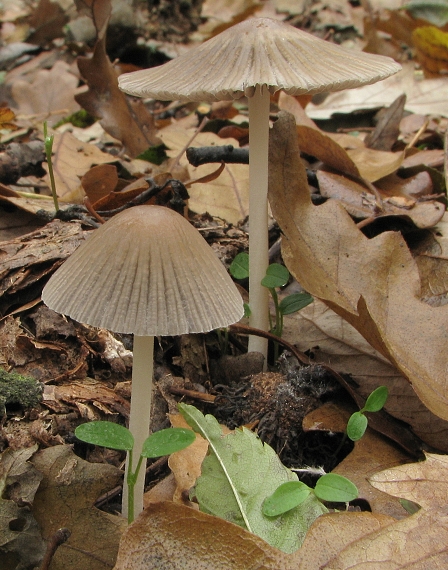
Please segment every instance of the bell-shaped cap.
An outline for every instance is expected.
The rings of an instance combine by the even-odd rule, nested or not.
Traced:
[[[297,95],[342,90],[376,82],[399,71],[402,67],[389,57],[351,51],[316,37],[285,23],[267,18],[251,18],[232,27],[167,63],[155,68],[124,74],[119,77],[119,87],[125,92],[135,96],[155,98],[161,100],[208,101],[237,99],[244,95],[253,96],[256,86],[267,86],[271,94],[283,88],[289,95]]]
[[[122,333],[133,333],[139,336],[176,335],[209,331],[238,321],[243,315],[243,302],[240,294],[224,267],[200,233],[183,217],[170,209],[159,206],[137,206],[116,215],[93,233],[52,276],[43,290],[42,299],[47,306],[80,322]]]

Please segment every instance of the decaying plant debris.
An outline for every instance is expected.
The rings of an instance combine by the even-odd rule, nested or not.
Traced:
[[[0,63],[5,71],[0,120],[0,368],[33,378],[29,393],[0,391],[0,472],[4,491],[0,499],[1,531],[0,566],[49,569],[159,568],[161,560],[180,570],[201,563],[207,568],[342,568],[386,559],[399,568],[421,558],[429,569],[446,555],[446,496],[447,409],[445,388],[447,271],[446,262],[446,110],[439,102],[446,99],[447,80],[431,39],[447,31],[444,20],[433,21],[437,34],[430,32],[415,1],[404,11],[372,2],[372,11],[342,0],[330,6],[308,1],[300,14],[276,12],[272,2],[246,3],[242,13],[234,2],[179,2],[168,15],[166,1],[152,6],[123,4],[120,11],[108,0],[93,0],[67,8],[42,0],[31,14],[27,5],[3,3]],[[353,101],[332,95],[311,101],[279,91],[270,97],[269,262],[285,263],[294,277],[279,296],[304,288],[315,296],[314,304],[286,318],[278,363],[269,351],[269,371],[263,371],[263,359],[247,353],[248,323],[205,334],[159,337],[155,344],[152,431],[178,424],[177,403],[181,400],[217,417],[230,431],[245,425],[273,447],[285,465],[307,472],[299,475],[312,484],[322,466],[355,480],[361,497],[348,511],[318,517],[299,550],[288,556],[238,526],[200,512],[188,496],[207,450],[202,442],[177,456],[148,463],[145,513],[127,530],[120,514],[124,453],[80,444],[73,432],[80,423],[101,419],[125,424],[129,422],[133,337],[84,325],[43,306],[40,293],[52,274],[106,220],[135,205],[153,204],[177,210],[195,226],[227,269],[237,254],[248,250],[248,117],[246,101],[182,103],[128,98],[118,87],[117,76],[190,52],[192,46],[251,16],[283,20],[335,43],[368,44],[368,51],[394,57],[404,68],[399,77]],[[390,388],[385,410],[369,417],[369,430],[362,441],[347,445],[343,435],[349,414],[362,407],[368,394],[380,384]],[[53,161],[61,211],[54,213],[43,147],[43,120],[54,134]],[[320,121],[340,107],[358,111]],[[422,65],[427,77],[415,82],[415,67]],[[247,281],[236,284],[247,302]],[[422,52],[421,37],[431,40]],[[57,532],[65,526],[64,543]],[[395,554],[385,555],[393,542]],[[407,546],[419,542],[419,552]],[[369,559],[362,558],[369,543]]]

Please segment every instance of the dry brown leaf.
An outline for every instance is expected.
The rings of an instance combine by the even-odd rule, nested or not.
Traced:
[[[189,207],[192,211],[201,212],[207,212],[213,216],[219,217],[230,223],[236,224],[247,216],[248,212],[249,186],[248,187],[249,175],[248,165],[236,164],[227,164],[223,172],[217,179],[205,184],[195,184],[188,189],[190,197]],[[170,150],[166,152],[171,158],[178,155],[191,138],[195,131],[191,129],[185,129],[176,124],[162,130],[158,135]],[[222,139],[213,133],[199,133],[190,145],[195,147],[230,144],[238,147],[238,142],[234,139]],[[195,180],[213,173],[217,169],[217,164],[207,164],[196,168],[189,165],[184,155],[180,161],[180,165],[188,165],[189,178]]]
[[[379,472],[369,478],[370,483],[376,488],[388,494],[415,502],[427,510],[446,505],[448,501],[448,457],[444,455],[438,455],[427,452],[425,461],[403,465]]]
[[[365,146],[369,148],[384,151],[390,151],[398,138],[400,130],[400,122],[402,118],[407,95],[402,94],[388,108],[381,110],[378,114],[378,122],[373,132],[369,133],[364,140]]]
[[[27,38],[27,42],[45,47],[51,40],[64,36],[63,28],[69,19],[69,15],[58,2],[54,2],[50,0],[40,0],[39,4],[33,11],[28,21],[28,23],[32,31],[31,35]]]
[[[104,385],[104,383],[86,378],[82,382],[72,381],[69,383],[55,387],[54,392],[54,398],[77,406],[78,402],[90,402],[97,408],[106,414],[120,413],[125,417],[129,417],[129,402],[119,395],[112,389]]]
[[[245,570],[252,568],[259,570],[295,570],[294,555],[287,555],[275,549],[256,536],[236,525],[185,506],[169,502],[163,502],[150,505],[125,532],[120,542],[119,553],[114,570],[158,570],[165,568],[176,570]]]
[[[108,133],[122,142],[127,153],[132,157],[136,157],[152,145],[159,142],[155,135],[155,128],[153,118],[146,109],[140,99],[132,103],[118,87],[117,74],[106,53],[106,30],[110,13],[110,1],[88,0],[87,5],[92,8],[93,20],[97,30],[97,40],[92,58],[79,57],[77,61],[80,72],[88,85],[89,90],[76,96],[76,101],[93,116],[101,118],[101,124]]]
[[[53,148],[53,166],[56,188],[58,196],[63,202],[81,203],[85,195],[80,180],[83,175],[94,165],[109,163],[114,162],[116,159],[109,154],[103,152],[94,145],[82,142],[77,139],[69,132],[64,132],[63,134],[55,133]],[[47,174],[46,181],[49,185],[49,178]],[[46,163],[42,166],[46,167]]]
[[[360,171],[350,156],[348,152],[330,137],[318,130],[305,126],[301,125],[297,127],[299,146],[301,151],[315,157],[328,166],[335,169],[340,172],[355,177],[360,177]]]
[[[359,147],[355,149],[346,151],[349,156],[358,167],[361,177],[371,182],[374,182],[396,171],[401,165],[404,158],[404,151],[396,152],[389,152]]]
[[[7,107],[0,107],[0,129],[11,130],[15,130],[19,127],[13,123],[16,117],[15,113]]]
[[[177,486],[176,481],[172,473],[160,481],[148,491],[144,494],[143,499],[143,504],[145,509],[154,503],[158,503],[164,501],[172,501]]]
[[[447,303],[448,293],[448,241],[446,237],[447,229],[448,214],[445,213],[444,217],[438,224],[435,232],[428,235],[413,251],[420,275],[422,286],[422,298],[432,306],[439,306]]]
[[[297,125],[307,126],[308,127],[320,131],[316,124],[309,117],[306,112],[302,106],[299,102],[297,97],[292,96],[280,90],[278,98],[278,106],[280,110],[284,110],[294,115]]]
[[[337,513],[319,517],[312,525],[301,549],[290,556],[272,547],[256,536],[236,525],[185,506],[169,502],[160,502],[149,506],[124,533],[121,540],[115,570],[159,570],[166,567],[172,570],[195,570],[199,568],[206,570],[317,570],[344,547],[381,528],[387,527],[394,519],[386,516],[366,512],[358,513]]]
[[[431,149],[427,150],[422,150],[409,155],[403,160],[402,167],[405,168],[410,168],[414,166],[425,165],[431,167],[441,166],[443,163],[445,152],[443,149]]]
[[[81,184],[85,193],[93,205],[94,203],[112,193],[116,187],[118,182],[118,175],[116,166],[106,164],[102,164],[93,167],[84,174],[81,179]]]
[[[201,475],[201,471],[202,463],[208,450],[208,441],[196,433],[196,439],[188,448],[172,454],[169,459],[169,466],[173,473],[176,483],[176,488],[173,497],[173,501],[186,505],[190,503],[186,499],[197,478]],[[170,414],[170,420],[173,427],[181,427],[191,429],[181,414]]]
[[[396,446],[379,434],[368,428],[365,435],[355,443],[354,450],[332,471],[350,479],[359,489],[359,498],[367,500],[373,512],[389,516],[398,519],[404,518],[407,513],[398,501],[391,498],[388,494],[372,487],[367,481],[368,476],[380,469],[384,469],[391,465],[399,465],[412,459]]]
[[[385,515],[398,519],[406,516],[406,512],[397,500],[393,500],[389,495],[374,488],[368,483],[367,478],[370,474],[375,473],[380,469],[385,469],[387,465],[400,465],[412,459],[396,446],[379,434],[368,428],[364,436],[354,443],[354,448],[346,458],[332,471],[348,478],[356,485],[359,491],[359,498],[367,500],[374,513]],[[354,407],[340,404],[327,403],[306,416],[303,422],[304,430],[314,430],[344,433],[351,413],[355,411]]]
[[[409,218],[419,228],[425,228],[432,227],[438,223],[444,214],[444,207],[436,200],[418,202],[415,198],[406,196],[406,192],[418,191],[419,187],[425,194],[429,184],[432,191],[432,184],[429,176],[425,171],[406,180],[395,177],[387,183],[378,187],[382,189],[385,185],[387,192],[379,191],[382,201],[382,211],[378,213],[376,197],[365,187],[359,183],[336,173],[318,170],[316,174],[321,195],[339,200],[348,212],[356,218],[364,219],[372,216],[376,218],[388,216],[399,216]],[[382,179],[387,181],[389,177]]]
[[[346,546],[352,544],[356,545],[359,539],[392,523],[395,519],[383,515],[366,512],[355,513],[351,512],[341,512],[323,515],[316,520],[309,530],[300,551],[299,563],[295,570],[321,570],[325,564]]]
[[[402,236],[395,232],[386,232],[370,240],[363,235],[340,205],[331,199],[321,206],[314,206],[310,201],[305,170],[300,160],[294,118],[282,111],[271,132],[270,155],[270,200],[272,211],[283,232],[283,256],[289,269],[305,289],[315,296],[323,300],[362,334],[372,346],[389,359],[409,380],[423,403],[434,413],[444,419],[448,419],[448,387],[446,383],[446,373],[448,354],[446,350],[446,337],[447,309],[442,307],[435,309],[420,301],[420,283],[417,267]]]
[[[78,90],[78,77],[70,73],[68,64],[59,59],[50,70],[42,69],[30,76],[31,82],[24,79],[18,79],[12,82],[11,89],[12,95],[18,106],[16,113],[22,115],[41,115],[40,119],[47,118],[49,125],[54,124],[63,117],[71,114],[80,109],[74,98]]]
[[[327,570],[364,570],[368,568],[386,570],[397,570],[401,569],[412,570],[444,570],[448,563],[448,509],[445,505],[430,511],[421,510],[412,516],[372,533],[351,544],[323,567]]]
[[[115,560],[119,538],[126,525],[126,519],[100,511],[93,506],[97,498],[103,493],[110,490],[119,483],[122,473],[115,467],[105,464],[91,464],[76,456],[69,445],[60,445],[40,451],[34,455],[31,461],[35,468],[42,473],[44,477],[35,496],[33,504],[33,513],[39,524],[43,537],[48,540],[59,528],[66,527],[72,532],[67,542],[59,547],[51,563],[52,570],[86,570],[109,570]]]
[[[348,419],[351,414],[357,410],[356,406],[349,402],[339,403],[327,402],[306,415],[302,422],[302,427],[304,431],[328,431],[334,433],[345,433]]]

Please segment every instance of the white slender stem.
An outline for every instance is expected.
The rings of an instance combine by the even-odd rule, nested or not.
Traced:
[[[249,320],[250,326],[267,331],[269,327],[269,290],[261,285],[261,281],[265,275],[268,264],[268,158],[270,93],[266,87],[257,86],[254,96],[249,98],[249,227],[249,302],[251,313]],[[249,352],[259,351],[264,355],[266,364],[267,354],[267,339],[255,336],[249,336]]]
[[[136,468],[143,444],[149,435],[153,384],[153,368],[154,336],[134,336],[132,382],[129,428],[134,437],[133,469]],[[143,500],[145,473],[146,461],[143,461],[135,486],[134,495],[134,514],[136,518],[143,509]],[[128,463],[127,461],[123,490],[123,497],[122,514],[127,518],[128,510],[128,494],[127,477]]]

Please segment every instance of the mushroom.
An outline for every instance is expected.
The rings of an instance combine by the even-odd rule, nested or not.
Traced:
[[[200,234],[185,218],[168,208],[150,205],[131,208],[115,216],[94,232],[68,259],[54,274],[43,289],[42,299],[47,306],[80,322],[117,332],[134,334],[132,388],[129,427],[134,436],[135,448],[138,453],[149,434],[153,369],[153,348],[155,336],[176,335],[205,332],[239,321],[243,314],[242,297],[222,264]],[[143,508],[143,494],[145,469],[141,469],[135,487],[134,514],[139,514]],[[127,485],[125,476],[123,514],[127,514]]]
[[[249,302],[251,310],[250,326],[268,331],[269,322],[268,291],[260,284],[268,265],[268,215],[267,198],[268,176],[268,145],[270,94],[282,89],[292,95],[311,94],[327,91],[336,91],[376,82],[399,71],[401,66],[388,57],[350,51],[320,39],[280,21],[267,18],[252,18],[239,23],[171,61],[155,68],[124,74],[119,77],[119,87],[128,94],[156,98],[160,100],[203,101],[234,100],[247,95],[249,104],[249,143],[250,147],[249,170]],[[267,354],[267,339],[252,336],[249,340],[249,351],[258,351]]]

